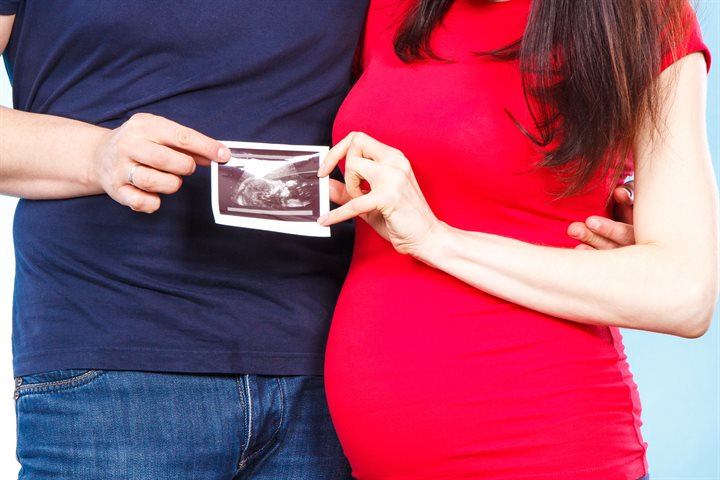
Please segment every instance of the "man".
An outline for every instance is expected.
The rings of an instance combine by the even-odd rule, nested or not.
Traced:
[[[0,192],[20,197],[15,224],[17,267],[13,329],[14,367],[17,378],[18,456],[26,479],[112,479],[349,478],[349,469],[330,423],[322,385],[322,354],[333,307],[351,251],[351,225],[335,229],[330,239],[307,238],[214,225],[211,212],[208,162],[229,160],[229,151],[215,139],[329,145],[331,123],[349,85],[351,64],[367,6],[367,0],[152,2],[139,1],[55,2],[1,0],[0,41],[13,80],[14,110],[2,109]]]

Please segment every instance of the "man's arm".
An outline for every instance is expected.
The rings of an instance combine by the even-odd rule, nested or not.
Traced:
[[[211,161],[228,161],[231,152],[224,145],[198,132],[161,117],[147,114],[137,114],[117,129],[112,130],[62,117],[24,112],[0,107],[0,194],[36,199],[58,199],[106,193],[118,202],[135,210],[150,213],[160,207],[160,194],[172,194],[180,188],[184,176],[192,174],[197,164],[206,165]],[[4,51],[10,37],[15,16],[0,16],[0,52]]]

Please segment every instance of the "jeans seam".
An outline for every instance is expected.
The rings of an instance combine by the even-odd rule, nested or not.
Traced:
[[[277,382],[280,394],[281,410],[280,420],[277,429],[273,435],[278,435],[279,438],[279,433],[285,422],[286,400],[286,390],[285,379],[282,377],[276,377],[276,382]]]
[[[25,475],[24,467],[22,465],[19,454],[19,444],[20,443],[16,442],[15,455],[17,461],[20,466],[20,470],[18,474],[18,480],[21,480]],[[16,439],[20,439],[19,432],[19,423],[20,419],[18,402],[15,403],[16,425]]]
[[[276,381],[278,384],[280,394],[281,410],[280,420],[278,426],[274,435],[278,434],[284,425],[285,419],[286,402],[285,385],[284,378],[280,377],[276,377]]]
[[[240,461],[237,467],[241,470],[245,468],[248,462],[248,457],[246,457],[248,451],[250,447],[252,436],[252,424],[253,420],[252,405],[252,400],[250,384],[250,375],[247,374],[243,376],[244,380],[244,395],[247,400],[245,409],[246,411],[244,416],[246,420],[245,432],[246,434],[246,440],[241,452]]]
[[[280,394],[280,419],[277,427],[263,447],[253,453],[243,460],[246,465],[252,460],[260,455],[273,450],[276,445],[272,444],[278,437],[284,421],[285,405],[285,394],[281,384],[281,378],[275,377],[275,380],[278,385],[278,390]]]
[[[236,376],[235,379],[239,397],[241,407],[243,415],[243,419],[245,422],[246,410],[246,406],[244,390],[242,376]],[[245,429],[247,425],[243,425],[243,429]]]
[[[243,375],[237,375],[235,378],[236,387],[242,412],[242,419],[243,423],[242,427],[243,435],[247,428],[247,405],[245,397],[245,390],[244,386],[245,382]],[[245,467],[243,461],[243,457],[245,453],[245,446],[246,440],[241,438],[241,448],[239,457],[236,464],[235,472],[233,478],[237,477]]]

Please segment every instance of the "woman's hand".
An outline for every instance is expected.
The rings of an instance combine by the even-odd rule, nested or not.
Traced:
[[[341,206],[317,220],[323,225],[331,225],[359,216],[371,225],[379,234],[392,243],[399,253],[417,256],[429,237],[443,225],[434,215],[427,203],[418,185],[408,159],[398,150],[383,144],[363,133],[351,133],[330,150],[318,172],[318,176],[323,177],[328,175],[342,158],[346,158],[345,169],[345,184],[333,181],[331,185],[331,200]],[[363,190],[363,181],[370,185],[370,190]]]
[[[352,133],[331,150],[320,169],[319,176],[327,176],[342,157],[346,156],[346,184],[331,180],[331,200],[343,206],[319,221],[327,226],[359,215],[385,238],[392,242],[398,252],[416,255],[426,234],[442,224],[433,215],[418,186],[408,160],[400,151],[383,144],[362,133]],[[590,217],[584,222],[575,222],[568,227],[568,234],[583,243],[576,248],[583,249],[611,249],[635,244],[632,221],[633,185],[622,185],[615,190],[614,197],[618,217],[614,220],[596,216]],[[371,187],[371,192],[362,191],[362,181],[367,181]],[[412,217],[419,223],[416,227],[410,224]]]
[[[139,212],[152,213],[160,207],[160,194],[173,194],[182,186],[183,177],[193,174],[197,164],[207,166],[212,161],[226,162],[230,157],[230,151],[226,146],[196,131],[159,116],[141,113],[134,115],[117,129],[108,131],[101,139],[96,149],[93,168],[96,180],[105,192],[117,202]]]

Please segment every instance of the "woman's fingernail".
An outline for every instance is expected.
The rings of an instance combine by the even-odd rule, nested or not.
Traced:
[[[601,225],[600,221],[594,218],[590,218],[587,222],[587,226],[592,230],[597,230],[599,229]]]
[[[328,214],[326,214],[321,216],[317,219],[317,223],[321,225],[325,225],[325,223],[328,218]]]

